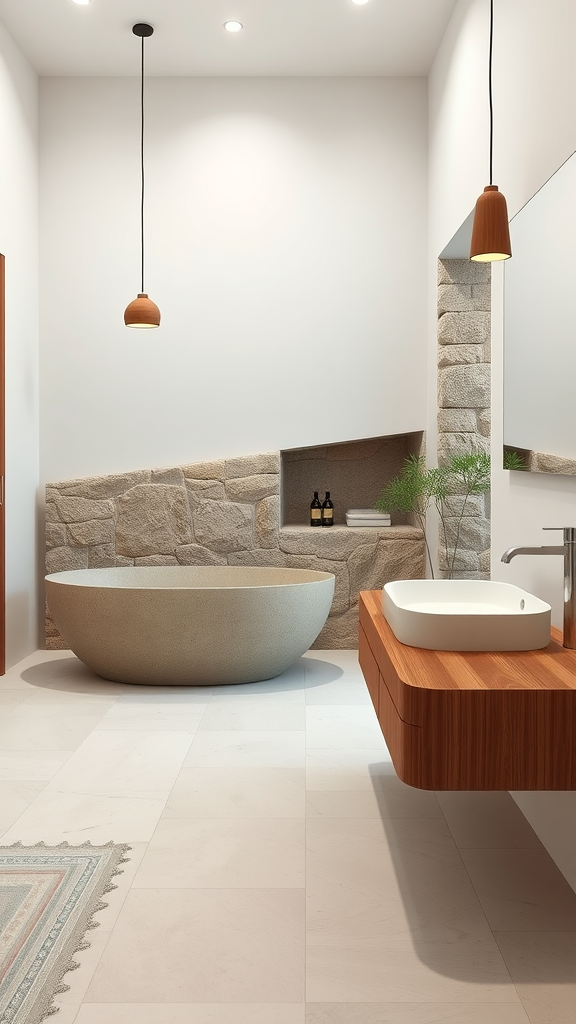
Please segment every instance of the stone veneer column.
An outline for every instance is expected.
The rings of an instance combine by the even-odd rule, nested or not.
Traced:
[[[490,451],[490,314],[491,307],[490,265],[460,259],[438,261],[438,464],[443,466],[451,455],[472,450]],[[454,578],[488,579],[490,567],[490,493],[469,498],[460,533],[459,551]],[[464,498],[456,495],[448,503],[448,524],[454,529]],[[443,576],[448,575],[444,538],[439,530],[439,566]]]
[[[238,458],[49,484],[46,491],[46,573],[73,569],[137,565],[233,565],[305,568],[331,572],[336,576],[336,591],[330,617],[314,646],[321,648],[356,648],[358,644],[358,591],[380,588],[391,579],[424,576],[424,547],[422,531],[412,526],[397,526],[384,529],[351,529],[341,526],[317,530],[304,526],[280,527],[280,452]],[[46,646],[52,650],[66,647],[46,609]]]

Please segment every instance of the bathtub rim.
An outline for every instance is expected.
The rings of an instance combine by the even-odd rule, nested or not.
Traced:
[[[131,566],[97,567],[66,570],[44,575],[45,582],[58,585],[96,589],[122,590],[197,591],[253,591],[274,588],[287,588],[313,584],[335,579],[335,574],[313,569],[267,566],[205,566],[171,565],[167,566]],[[255,582],[209,582],[209,575],[235,575],[241,578],[243,574],[256,576]],[[208,582],[194,582],[169,583],[170,575],[183,573],[205,575]],[[152,581],[135,584],[133,578],[135,573],[149,575]],[[155,574],[159,576],[165,575],[165,579],[152,582]],[[281,574],[291,574],[289,579],[277,578]],[[257,579],[258,575],[269,576],[269,580]],[[126,576],[126,582],[119,582],[122,576]]]

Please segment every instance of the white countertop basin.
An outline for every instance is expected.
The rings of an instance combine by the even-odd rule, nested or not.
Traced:
[[[549,605],[531,594],[512,585],[494,581],[472,580],[400,580],[385,584],[383,591],[382,602],[383,613],[397,639],[405,645],[434,650],[465,651],[505,651],[534,650],[546,647],[550,641],[551,609]]]

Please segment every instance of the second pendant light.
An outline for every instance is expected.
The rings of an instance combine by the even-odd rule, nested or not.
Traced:
[[[496,185],[492,184],[493,178],[493,114],[492,81],[493,28],[494,16],[494,0],[490,0],[490,30],[488,79],[489,83],[490,127],[490,183],[478,199],[475,210],[470,251],[470,259],[479,262],[490,262],[508,259],[512,255],[510,239],[507,206],[505,198]]]

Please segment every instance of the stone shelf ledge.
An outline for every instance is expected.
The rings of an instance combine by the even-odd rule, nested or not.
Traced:
[[[370,536],[379,536],[383,539],[388,538],[396,539],[401,538],[416,539],[422,537],[422,530],[418,527],[402,524],[377,527],[351,527],[336,524],[330,527],[314,527],[304,524],[283,525],[279,533],[288,535],[300,532],[308,536],[311,534],[328,536],[337,534],[360,535],[365,539]]]
[[[293,553],[304,551],[321,555],[325,554],[335,558],[344,558],[358,547],[383,541],[422,540],[424,535],[421,529],[406,525],[366,528],[337,525],[321,528],[302,525],[282,526],[279,532],[279,545],[282,551]]]
[[[358,597],[360,590],[381,589],[387,581],[406,578],[420,578],[425,576],[425,549],[423,531],[418,528],[406,525],[371,528],[354,528],[338,525],[328,528],[317,528],[303,525],[286,525],[279,530],[278,544],[288,567],[313,569],[333,573],[336,579],[335,594],[331,615],[314,646],[320,649],[358,647]]]

